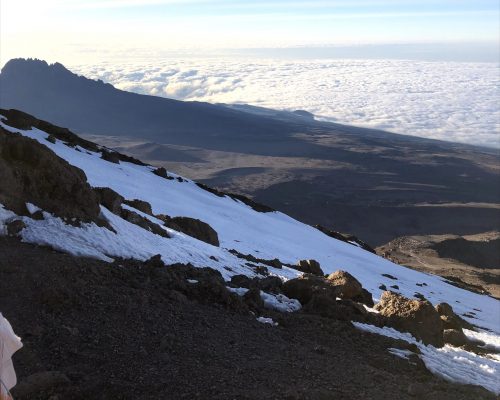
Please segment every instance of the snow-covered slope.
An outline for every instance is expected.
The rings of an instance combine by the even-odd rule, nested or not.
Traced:
[[[220,197],[201,188],[189,180],[167,180],[152,173],[152,167],[123,162],[116,164],[100,159],[101,153],[94,153],[84,149],[71,147],[58,140],[54,144],[47,141],[48,134],[35,128],[28,130],[15,129],[1,122],[1,126],[8,131],[17,132],[37,140],[73,165],[84,170],[91,187],[110,187],[127,199],[141,199],[150,203],[154,214],[166,214],[170,216],[186,216],[199,219],[211,225],[219,235],[220,247],[216,247],[167,228],[173,238],[163,238],[126,221],[102,207],[103,213],[117,233],[90,223],[79,228],[64,224],[62,220],[47,214],[44,220],[25,219],[26,227],[21,233],[24,241],[44,244],[74,254],[109,260],[115,257],[145,259],[160,253],[165,263],[190,262],[195,266],[216,268],[227,279],[236,274],[255,275],[254,269],[246,265],[244,260],[233,255],[227,250],[234,249],[243,254],[251,254],[260,259],[278,259],[285,263],[294,264],[301,259],[317,259],[326,274],[342,268],[354,275],[377,300],[382,291],[379,287],[383,284],[387,287],[397,284],[399,293],[412,298],[418,291],[433,303],[449,302],[458,314],[464,315],[471,323],[500,334],[500,302],[490,297],[473,293],[451,285],[439,277],[425,274],[400,266],[350,244],[333,239],[314,228],[299,222],[279,212],[258,212],[247,205],[229,197]],[[298,271],[286,267],[279,269],[268,267],[271,274],[289,279],[298,275]],[[0,207],[0,223],[13,215]],[[398,280],[381,275],[387,273]],[[151,220],[155,218],[142,214]]]

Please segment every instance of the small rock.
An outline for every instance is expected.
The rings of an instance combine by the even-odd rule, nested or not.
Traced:
[[[26,229],[26,224],[21,220],[15,220],[6,224],[7,230],[7,234],[10,236],[17,236],[25,227]]]
[[[168,175],[167,171],[164,167],[160,167],[154,170],[153,171],[154,174],[161,177],[166,179],[173,180],[174,178]]]

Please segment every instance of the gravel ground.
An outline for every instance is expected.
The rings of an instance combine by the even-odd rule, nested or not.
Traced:
[[[280,325],[272,326],[258,322],[239,298],[210,292],[207,296],[196,285],[204,286],[202,278],[196,283],[187,283],[180,266],[175,279],[164,273],[151,274],[151,269],[141,263],[127,262],[111,265],[98,261],[73,257],[44,248],[20,243],[17,239],[0,237],[0,309],[23,340],[24,348],[13,357],[20,381],[13,393],[17,399],[259,399],[400,399],[415,398],[460,400],[461,399],[496,398],[481,388],[447,383],[432,375],[419,363],[411,363],[390,354],[386,348],[405,346],[394,340],[357,331],[350,323],[302,313],[284,314],[267,311],[262,314],[273,319]]]

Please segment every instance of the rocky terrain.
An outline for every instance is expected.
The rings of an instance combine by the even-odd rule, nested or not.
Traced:
[[[377,248],[377,253],[399,264],[407,266],[417,270],[442,276],[457,285],[465,287],[471,290],[489,294],[500,299],[500,234],[496,232],[488,232],[481,234],[460,236],[456,235],[428,235],[401,237]]]
[[[489,399],[500,393],[498,382],[498,300],[465,290],[431,276],[396,265],[374,254],[374,250],[359,239],[320,227],[311,227],[243,196],[216,190],[85,140],[70,131],[16,110],[0,110],[0,178],[4,184],[0,188],[0,310],[23,340],[24,347],[13,357],[20,379],[12,394],[20,399],[145,399],[170,398],[237,399],[420,398]]]
[[[487,399],[496,397],[481,388],[448,383],[432,375],[415,354],[409,361],[392,355],[386,348],[416,349],[403,342],[358,331],[348,321],[312,313],[289,314],[266,310],[266,314],[280,325],[274,326],[258,322],[246,303],[236,295],[216,290],[217,275],[185,266],[165,267],[149,263],[117,261],[114,265],[95,260],[69,256],[47,248],[24,244],[14,238],[0,237],[0,306],[23,340],[24,348],[13,357],[20,382],[13,392],[16,399],[186,399],[354,399],[360,397],[378,399]],[[188,279],[197,279],[198,283],[188,283]]]

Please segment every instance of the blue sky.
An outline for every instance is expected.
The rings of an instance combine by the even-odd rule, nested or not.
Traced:
[[[160,51],[212,52],[216,49],[260,48],[343,46],[366,44],[390,44],[411,43],[430,44],[441,43],[466,44],[464,51],[474,50],[470,43],[489,43],[490,47],[485,50],[484,55],[498,47],[500,18],[498,0],[398,0],[337,0],[254,1],[232,0],[48,0],[1,0],[1,61],[16,56],[33,56],[51,59],[56,56],[65,59],[87,58],[107,54],[110,58],[154,54]]]

